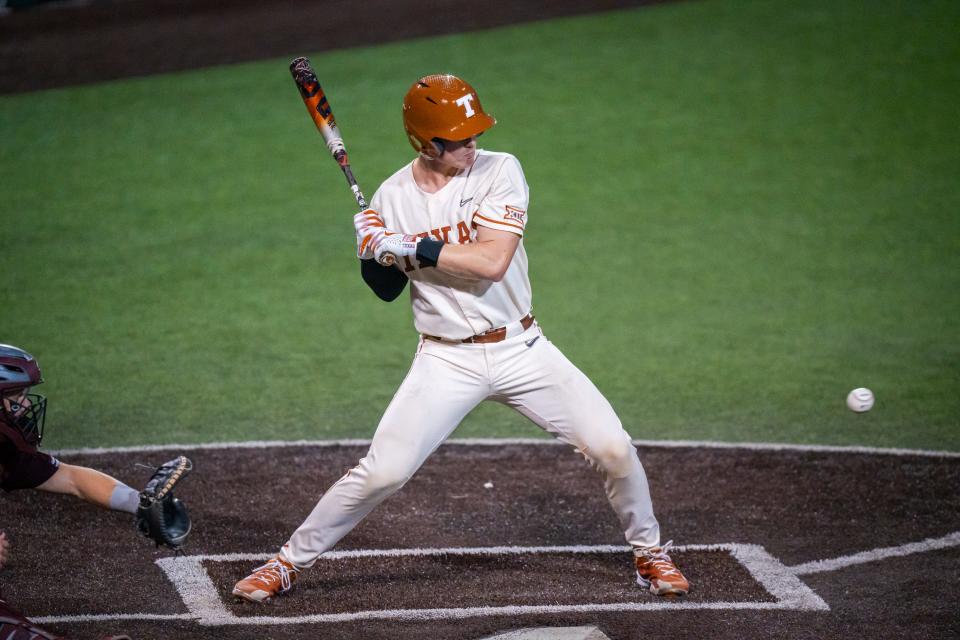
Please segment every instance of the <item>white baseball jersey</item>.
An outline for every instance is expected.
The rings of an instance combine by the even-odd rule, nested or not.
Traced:
[[[450,243],[464,244],[476,240],[478,226],[514,233],[522,237],[526,226],[529,189],[518,161],[511,154],[477,150],[473,167],[454,177],[436,193],[426,193],[415,183],[411,161],[385,181],[373,196],[370,207],[380,213],[388,229]],[[526,252],[521,241],[502,281],[471,280],[444,273],[432,267],[420,268],[416,258],[405,258],[398,265],[410,279],[414,324],[419,333],[453,339],[461,339],[515,322],[531,310],[532,297]]]
[[[614,410],[585,374],[574,366],[534,323],[521,332],[492,343],[464,343],[421,338],[411,367],[381,419],[366,456],[327,491],[280,552],[284,559],[300,567],[309,567],[361,521],[377,505],[403,485],[474,407],[487,399],[502,403],[528,417],[532,422],[582,453],[599,471],[611,506],[619,519],[627,542],[637,549],[658,546],[660,535],[644,470],[638,455]],[[459,243],[474,241],[480,226],[516,233],[522,239],[502,281],[464,279],[443,273],[437,267],[420,268],[415,259],[398,266],[409,276],[416,327],[423,334],[453,339],[468,337],[492,329],[514,324],[531,310],[531,293],[522,238],[525,229],[528,188],[518,161],[510,154],[478,151],[472,169],[456,176],[436,193],[426,193],[415,183],[411,164],[404,167],[382,185],[371,202],[390,230]]]

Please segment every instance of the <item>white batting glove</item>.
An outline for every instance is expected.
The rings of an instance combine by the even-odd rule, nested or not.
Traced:
[[[378,212],[372,209],[368,209],[355,215],[354,220],[357,248],[357,257],[362,260],[372,259],[374,256],[372,249],[373,241],[376,237],[382,236],[385,231],[385,226],[383,221]]]
[[[374,257],[378,263],[384,266],[392,266],[400,257],[412,257],[416,255],[417,246],[421,238],[415,235],[386,231],[373,241],[373,249]]]

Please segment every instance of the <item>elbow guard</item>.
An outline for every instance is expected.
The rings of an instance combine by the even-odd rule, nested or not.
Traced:
[[[381,300],[388,302],[395,300],[406,286],[408,279],[406,275],[394,267],[385,267],[380,265],[374,260],[360,260],[362,277],[365,282]]]

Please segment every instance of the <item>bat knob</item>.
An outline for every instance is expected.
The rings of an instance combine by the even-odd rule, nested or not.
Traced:
[[[380,265],[387,267],[392,266],[396,262],[396,258],[392,254],[386,253],[380,257],[378,261]]]

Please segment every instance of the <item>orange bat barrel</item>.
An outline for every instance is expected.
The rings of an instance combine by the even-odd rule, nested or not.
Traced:
[[[290,63],[290,71],[297,86],[308,112],[325,141],[332,155],[342,167],[348,163],[346,150],[331,108],[320,83],[307,58],[299,56]]]
[[[299,57],[292,61],[289,68],[308,112],[325,141],[330,153],[341,167],[356,200],[361,210],[367,209],[367,204],[350,167],[346,150],[330,106],[318,79],[307,58]]]

